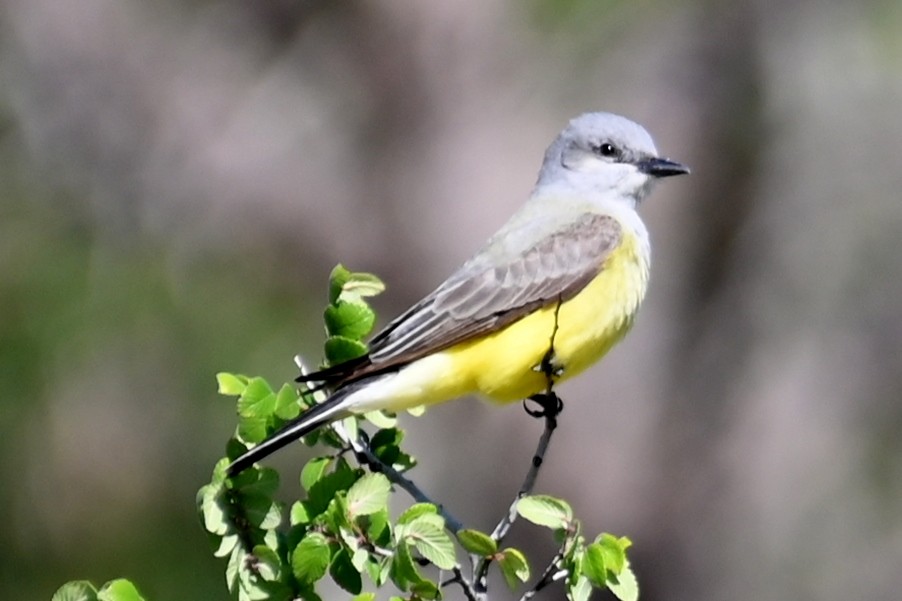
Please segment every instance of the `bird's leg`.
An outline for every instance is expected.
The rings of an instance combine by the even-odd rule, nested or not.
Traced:
[[[554,383],[564,374],[564,366],[556,361],[554,346],[556,336],[559,326],[558,317],[563,299],[559,297],[555,307],[554,324],[549,342],[549,347],[542,359],[533,369],[544,374],[546,379],[546,391],[528,397],[524,402],[524,408],[529,415],[539,418],[544,417],[550,420],[554,420],[559,415],[563,408],[563,402],[553,390]],[[532,409],[525,404],[529,400],[539,405],[541,409]]]

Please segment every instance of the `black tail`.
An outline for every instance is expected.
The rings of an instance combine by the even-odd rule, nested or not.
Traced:
[[[303,373],[294,380],[300,382],[320,382],[326,385],[336,386],[357,372],[369,366],[370,362],[368,355],[364,355],[320,370],[308,373]]]
[[[285,446],[324,425],[344,415],[342,403],[350,389],[342,389],[334,394],[322,403],[313,406],[265,440],[246,452],[231,463],[226,470],[229,477],[235,476],[253,464]]]

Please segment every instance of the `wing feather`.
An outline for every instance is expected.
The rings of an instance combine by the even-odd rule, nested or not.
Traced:
[[[509,324],[539,308],[574,296],[603,269],[605,261],[621,240],[621,226],[614,217],[587,212],[574,222],[550,234],[525,251],[501,264],[485,255],[479,255],[465,265],[437,289],[392,322],[371,340],[369,358],[348,365],[348,371],[336,366],[321,374],[339,385],[402,365]],[[317,374],[309,374],[305,379],[317,380]]]

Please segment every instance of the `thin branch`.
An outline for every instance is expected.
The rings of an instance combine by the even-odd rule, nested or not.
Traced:
[[[382,473],[393,483],[405,490],[415,501],[433,504],[437,507],[439,513],[445,520],[447,527],[455,537],[457,532],[464,528],[463,524],[448,512],[442,505],[435,502],[429,497],[412,481],[391,466],[383,462],[373,453],[368,444],[359,437],[352,439],[340,423],[336,422],[332,426],[350,446],[359,462],[367,466],[371,471]]]
[[[517,517],[517,504],[521,498],[530,494],[534,486],[551,438],[557,424],[556,413],[548,410],[545,414],[545,428],[540,438],[530,466],[522,484],[515,498],[509,507],[508,511],[492,532],[491,536],[499,545],[506,536]],[[478,592],[485,593],[487,585],[487,574],[492,558],[488,557],[473,558],[476,587]],[[559,401],[553,392],[548,392],[549,397]]]
[[[556,415],[553,411],[549,411],[544,414],[545,420],[545,426],[536,448],[532,461],[521,486],[505,517],[497,524],[491,535],[499,544],[506,536],[517,516],[517,504],[520,499],[532,492],[550,442],[553,433],[557,425]],[[549,391],[549,395],[557,398],[555,394]]]
[[[533,598],[536,594],[549,585],[567,576],[569,572],[565,569],[560,569],[558,565],[564,558],[564,549],[562,547],[551,560],[540,578],[532,588],[527,591],[521,596],[520,601],[528,601]]]
[[[477,594],[472,586],[462,573],[460,566],[456,566],[452,569],[454,576],[441,583],[442,588],[450,584],[456,583],[460,585],[468,601],[478,601]]]

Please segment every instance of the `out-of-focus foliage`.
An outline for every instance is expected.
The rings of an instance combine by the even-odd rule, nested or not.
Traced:
[[[650,294],[632,334],[599,366],[561,390],[567,405],[543,476],[546,489],[575,491],[570,500],[587,528],[630,532],[632,565],[642,582],[644,599],[894,599],[902,587],[896,560],[902,553],[902,377],[902,264],[899,253],[902,134],[902,8],[893,0],[844,3],[781,2],[362,2],[180,2],[5,0],[0,6],[0,472],[0,598],[43,599],[68,579],[129,576],[149,599],[214,598],[222,588],[220,567],[196,533],[193,493],[206,479],[233,421],[211,392],[214,373],[235,369],[283,382],[294,376],[293,354],[319,356],[321,280],[338,259],[383,275],[390,288],[380,314],[390,317],[429,290],[480,244],[528,193],[545,146],[571,115],[594,108],[621,112],[649,127],[663,153],[691,165],[693,175],[660,191],[641,210],[652,234],[654,257]],[[490,522],[507,500],[490,493],[517,478],[503,467],[528,451],[530,422],[519,410],[462,403],[430,410],[408,433],[423,463],[439,466],[427,488],[478,527]],[[305,460],[288,452],[274,462],[298,465]]]
[[[134,584],[124,579],[118,579],[109,582],[102,586],[99,590],[87,581],[76,581],[70,582],[60,587],[52,597],[52,601],[144,601]]]

